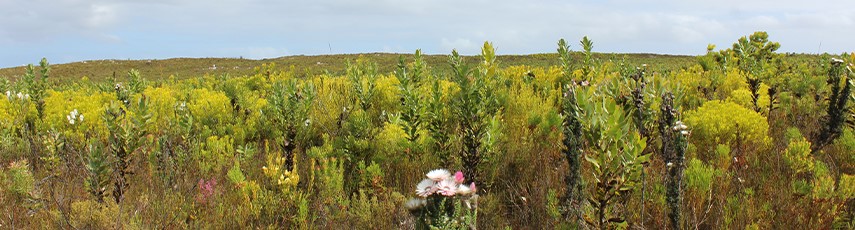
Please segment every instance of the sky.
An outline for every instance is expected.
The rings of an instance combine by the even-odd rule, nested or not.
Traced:
[[[180,57],[240,57],[258,59],[284,56],[382,52],[411,53],[418,49],[429,54],[449,54],[453,48],[464,54],[477,54],[484,41],[491,41],[499,54],[555,53],[558,39],[564,38],[571,41],[571,50],[581,50],[578,42],[584,35],[594,40],[594,52],[649,53],[698,55],[704,53],[708,44],[716,44],[718,49],[729,48],[738,38],[756,31],[768,31],[771,40],[783,44],[779,52],[818,53],[855,52],[855,0],[647,0],[530,0],[526,1],[492,0],[317,0],[310,1],[247,0],[0,0],[0,68],[36,63],[44,56],[53,64],[102,59],[162,59]]]

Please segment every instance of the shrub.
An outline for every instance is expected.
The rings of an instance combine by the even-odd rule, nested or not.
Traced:
[[[196,89],[191,91],[187,105],[190,112],[202,127],[196,127],[200,129],[209,129],[216,132],[217,135],[225,135],[229,124],[233,121],[232,108],[230,100],[222,91],[214,91],[202,88],[203,89]]]
[[[707,154],[719,144],[723,144],[731,146],[741,152],[748,153],[752,153],[766,148],[771,143],[771,139],[768,135],[769,126],[766,120],[763,116],[756,112],[732,102],[726,102],[714,100],[705,103],[700,107],[695,110],[687,112],[685,116],[685,121],[692,129],[693,133],[692,142],[698,147],[701,158],[707,160],[713,157]]]

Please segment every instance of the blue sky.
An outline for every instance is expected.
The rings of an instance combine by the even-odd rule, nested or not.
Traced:
[[[531,0],[527,1],[488,0],[329,0],[295,1],[253,0],[240,1],[198,0],[0,0],[0,67],[20,66],[47,57],[52,64],[98,59],[160,59],[178,57],[225,57],[268,58],[291,55],[381,52],[412,53],[416,48],[431,54],[447,54],[454,48],[465,54],[477,54],[480,43],[492,41],[500,54],[521,54],[554,52],[559,38],[575,41],[586,35],[595,42],[594,50],[598,52],[618,52],[680,54],[702,54],[710,43],[724,49],[742,36],[761,30],[769,32],[771,40],[783,43],[780,52],[821,53],[855,52],[855,1],[849,0],[721,0],[717,1],[673,0],[634,1],[628,0],[584,1]],[[571,49],[579,50],[577,43],[572,43]]]

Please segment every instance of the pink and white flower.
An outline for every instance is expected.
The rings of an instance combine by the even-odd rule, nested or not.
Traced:
[[[423,179],[417,186],[416,190],[416,194],[422,197],[427,197],[431,195],[437,191],[436,183],[432,180],[428,179]]]
[[[438,193],[445,196],[452,196],[456,195],[458,185],[455,181],[446,179],[448,180],[446,180],[440,181],[436,186],[438,189],[437,193]]]
[[[444,169],[435,169],[426,174],[427,177],[434,181],[439,182],[448,179],[451,175],[449,171]]]

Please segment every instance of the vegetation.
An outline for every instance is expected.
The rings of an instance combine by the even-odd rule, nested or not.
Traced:
[[[780,46],[763,31],[738,39],[731,49],[717,50],[711,45],[706,55],[695,57],[596,54],[593,39],[581,38],[578,53],[563,39],[558,42],[557,54],[500,57],[491,43],[485,42],[480,56],[464,57],[453,51],[450,56],[380,54],[353,56],[288,57],[261,61],[237,59],[184,59],[144,61],[94,61],[52,66],[44,59],[40,65],[0,70],[0,74],[24,74],[0,81],[0,134],[0,220],[0,228],[162,229],[189,228],[386,229],[491,229],[514,228],[551,229],[851,229],[855,227],[855,114],[852,107],[855,54],[793,55],[775,53]]]

